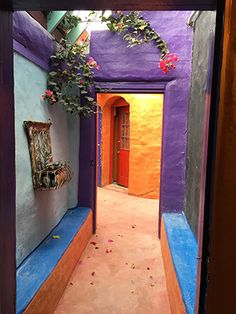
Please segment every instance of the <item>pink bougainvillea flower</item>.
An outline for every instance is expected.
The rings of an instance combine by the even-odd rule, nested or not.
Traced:
[[[109,239],[108,242],[110,243],[115,242],[111,239]]]
[[[84,80],[80,80],[79,82],[80,84],[84,84]]]
[[[94,68],[98,70],[100,69],[100,65],[98,65],[96,61],[95,61],[93,57],[89,57],[88,62],[87,60],[87,64],[88,64],[90,68]]]
[[[124,28],[124,24],[122,23],[118,23],[117,26],[117,28],[121,30],[122,29]]]
[[[161,60],[160,58],[159,66],[163,73],[165,73],[165,74],[169,72],[171,68],[176,69],[176,65],[173,63],[179,61],[179,60],[178,56],[174,54],[168,54],[170,53],[166,54]]]
[[[53,94],[54,93],[50,90],[46,90],[45,93],[46,96],[51,97]]]

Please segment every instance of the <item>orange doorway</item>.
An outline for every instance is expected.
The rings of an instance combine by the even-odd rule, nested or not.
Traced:
[[[128,188],[129,194],[141,197],[155,199],[159,199],[160,187],[161,154],[162,144],[162,126],[163,104],[163,94],[152,94],[98,93],[97,100],[102,112],[101,117],[101,182],[100,186],[104,186],[112,183],[116,183]]]

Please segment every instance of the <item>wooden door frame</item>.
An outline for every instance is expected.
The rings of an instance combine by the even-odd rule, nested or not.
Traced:
[[[13,18],[12,10],[69,10],[76,9],[101,10],[101,9],[130,10],[217,10],[217,28],[219,32],[216,35],[216,47],[221,48],[215,54],[215,58],[213,76],[215,85],[213,85],[210,118],[208,152],[207,175],[206,179],[205,200],[205,211],[203,235],[203,250],[201,280],[200,286],[199,313],[203,313],[206,300],[209,249],[208,244],[210,237],[210,232],[209,228],[211,207],[212,203],[212,191],[214,180],[214,161],[217,121],[219,99],[219,87],[221,68],[220,64],[222,48],[222,37],[223,17],[225,2],[224,0],[168,0],[164,1],[160,0],[150,0],[146,3],[140,0],[124,1],[93,0],[85,2],[82,0],[54,0],[50,1],[46,0],[30,0],[3,0],[0,4],[0,105],[1,110],[0,119],[0,142],[2,147],[0,157],[0,242],[0,314],[11,314],[15,313],[16,279],[16,261],[15,263],[16,249],[15,244],[16,240],[15,219],[16,212],[15,161],[15,138],[14,115],[14,87],[13,64],[13,37],[12,30]]]
[[[127,104],[122,105],[114,103],[111,107],[110,110],[111,117],[110,122],[110,157],[109,174],[109,183],[112,184],[113,182],[113,168],[114,150],[114,116],[114,112],[116,108],[120,107],[127,106]],[[116,102],[117,98],[116,100],[113,102]],[[123,98],[122,95],[121,98]],[[118,94],[117,96],[119,96]]]
[[[113,143],[113,147],[111,147],[112,151],[112,155],[110,155],[111,160],[112,164],[110,170],[110,172],[113,178],[113,173],[114,155],[114,113],[113,116],[113,142],[110,143]],[[128,108],[128,112],[130,115],[130,104],[127,103],[125,99],[126,104],[120,105],[118,105],[114,107],[113,106],[113,110],[117,109],[118,107],[118,109],[123,107],[127,107]],[[118,135],[118,140],[120,137],[121,131],[120,124],[120,120],[118,115],[118,131],[117,129]],[[117,181],[118,181],[119,171],[119,156],[117,153]],[[119,146],[119,151],[121,150]],[[128,176],[129,178],[129,174],[128,172]],[[129,179],[128,177],[128,181],[129,183]],[[119,184],[118,182],[116,183]],[[127,187],[128,188],[129,184]],[[128,162],[129,164],[129,161]]]

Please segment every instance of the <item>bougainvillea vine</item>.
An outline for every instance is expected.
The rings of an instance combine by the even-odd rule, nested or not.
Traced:
[[[89,44],[88,40],[78,43],[72,44],[66,39],[62,39],[57,47],[55,54],[51,58],[51,71],[49,72],[47,89],[42,96],[43,100],[52,105],[59,103],[63,105],[67,112],[87,116],[91,115],[94,111],[94,107],[96,103],[95,99],[89,95],[94,87],[94,70],[99,70],[100,66],[92,56],[87,56],[86,52]],[[127,47],[133,47],[144,43],[148,43],[152,42],[160,51],[160,60],[158,64],[162,72],[166,74],[172,69],[177,68],[175,63],[179,60],[178,56],[170,52],[166,43],[156,31],[151,27],[150,22],[145,20],[138,11],[132,11],[126,14],[121,11],[116,11],[108,17],[101,16],[101,22],[105,23],[110,31],[123,35],[123,39],[127,42]],[[70,19],[67,15],[65,23],[70,30],[81,22],[81,18],[74,16]]]

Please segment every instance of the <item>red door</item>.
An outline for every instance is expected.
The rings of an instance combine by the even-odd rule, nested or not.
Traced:
[[[124,106],[122,107],[118,107],[118,142],[117,146],[118,150],[118,160],[117,183],[123,186],[128,187],[129,175],[129,161],[130,139],[130,131],[129,110],[129,106]]]

